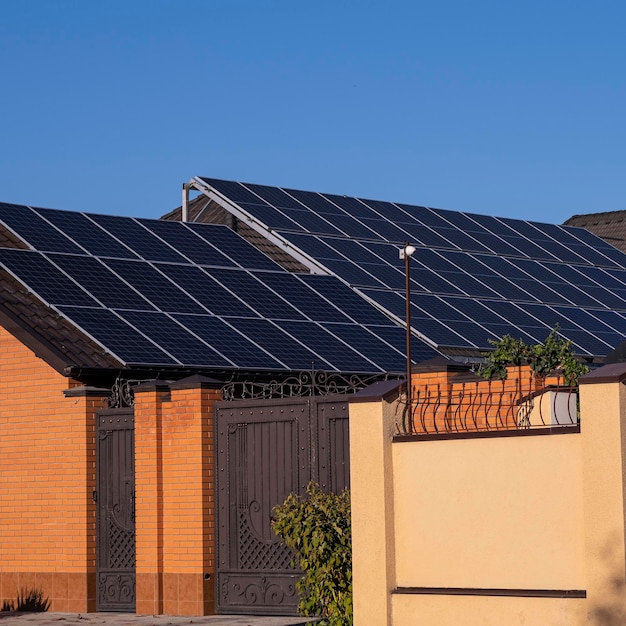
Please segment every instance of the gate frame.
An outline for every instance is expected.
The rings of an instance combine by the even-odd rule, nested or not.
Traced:
[[[237,501],[233,499],[237,485],[233,485],[231,479],[231,450],[228,444],[228,436],[237,432],[237,426],[263,422],[263,419],[247,422],[244,417],[251,415],[255,409],[259,409],[261,415],[275,408],[304,407],[306,413],[300,421],[295,417],[298,436],[295,443],[299,448],[291,451],[298,463],[295,491],[300,495],[304,495],[307,486],[312,480],[319,483],[324,491],[334,486],[333,481],[337,473],[332,471],[331,455],[337,452],[331,441],[332,421],[339,418],[345,425],[341,442],[343,453],[343,471],[339,473],[340,480],[348,482],[340,488],[349,487],[349,476],[348,397],[345,393],[332,395],[291,397],[264,400],[254,399],[221,401],[216,403],[215,437],[216,445],[216,480],[217,496],[215,504],[216,510],[216,612],[220,614],[242,614],[297,615],[297,596],[294,583],[303,575],[298,569],[276,570],[254,570],[236,569],[231,562],[233,551],[229,548],[232,537],[239,540],[240,526],[239,519],[231,520],[231,510],[237,507]],[[221,589],[233,573],[257,582],[259,591],[272,599],[283,599],[285,590],[294,601],[290,604],[228,604],[224,597],[228,592]],[[335,418],[331,416],[324,420],[319,407],[341,404],[344,416]],[[283,586],[281,592],[272,595],[272,574],[281,579]],[[226,411],[231,411],[230,420],[223,415]],[[271,503],[271,509],[280,502]],[[240,414],[233,417],[233,411]]]

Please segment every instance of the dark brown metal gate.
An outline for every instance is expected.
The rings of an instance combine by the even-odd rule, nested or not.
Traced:
[[[292,492],[303,494],[309,482],[314,479],[325,490],[337,492],[349,487],[348,403],[345,396],[334,396],[223,402],[218,404],[216,437],[217,449],[217,612],[222,613],[296,615],[298,601],[295,585],[301,573],[291,566],[293,555],[278,539],[271,529],[271,511]]]
[[[134,479],[134,417],[132,408],[104,410],[98,414],[97,440],[97,490],[94,495],[97,505],[97,537],[96,560],[97,586],[96,605],[97,611],[135,611],[135,529],[134,500],[135,496]]]

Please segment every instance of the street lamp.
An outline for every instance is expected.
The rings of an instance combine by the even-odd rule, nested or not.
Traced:
[[[404,426],[406,432],[406,415],[409,414],[409,425],[412,429],[412,399],[411,366],[412,362],[411,355],[411,325],[410,280],[410,257],[414,254],[416,249],[407,242],[404,247],[398,251],[400,259],[405,261],[405,303],[406,309],[405,313],[406,325],[406,374],[407,396],[407,408],[405,414],[405,422]]]

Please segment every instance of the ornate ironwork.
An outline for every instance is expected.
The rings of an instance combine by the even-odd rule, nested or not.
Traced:
[[[145,381],[136,379],[125,379],[118,376],[111,388],[111,393],[109,399],[109,408],[129,408],[134,406],[134,398],[133,387]]]
[[[231,381],[222,388],[223,399],[228,401],[244,399],[272,399],[320,396],[335,394],[352,394],[375,382],[389,378],[388,374],[378,374],[365,376],[359,375],[346,375],[338,373],[312,370],[283,378],[278,378],[268,381]]]
[[[100,571],[98,575],[98,605],[100,610],[121,610],[125,609],[132,610],[135,608],[135,602],[136,586],[135,575],[130,573],[120,573],[117,571],[104,572]]]
[[[570,427],[578,425],[577,388],[560,384],[561,380],[557,376],[550,379],[554,384],[546,385],[544,381],[532,377],[525,379],[510,379],[499,381],[483,381],[454,383],[414,385],[411,406],[408,406],[406,396],[400,398],[396,423],[397,433],[404,435],[439,435],[443,434],[545,428]]]
[[[218,587],[222,606],[229,606],[232,612],[237,609],[242,610],[252,610],[261,614],[295,614],[298,601],[296,590],[296,583],[301,574],[278,574],[270,578],[240,573],[229,573],[227,574],[218,574]]]

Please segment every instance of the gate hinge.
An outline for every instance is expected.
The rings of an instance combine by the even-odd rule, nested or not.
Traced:
[[[95,489],[93,492],[92,490],[92,499],[94,503],[96,503],[98,499],[98,493]]]

